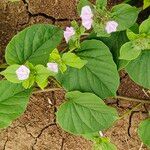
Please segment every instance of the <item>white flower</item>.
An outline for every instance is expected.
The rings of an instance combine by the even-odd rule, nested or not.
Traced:
[[[90,6],[84,6],[81,11],[81,15],[80,16],[82,20],[82,24],[87,30],[91,29],[93,21],[92,16],[93,18],[93,14],[91,9]]]
[[[66,27],[66,30],[64,32],[64,37],[67,43],[68,43],[72,36],[75,35],[75,31],[73,27]]]
[[[47,68],[51,71],[57,73],[58,73],[58,64],[56,63],[47,63]]]
[[[22,65],[16,70],[16,74],[19,80],[24,80],[28,79],[30,74],[30,71],[26,66]]]
[[[105,28],[106,32],[109,34],[113,32],[116,32],[117,31],[118,23],[114,21],[108,21]]]

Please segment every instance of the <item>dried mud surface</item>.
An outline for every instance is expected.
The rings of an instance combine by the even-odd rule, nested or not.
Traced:
[[[32,95],[28,106],[26,111],[23,116],[18,119],[8,128],[4,130],[0,131],[0,150],[92,150],[92,143],[80,137],[77,137],[69,134],[60,129],[60,127],[56,124],[55,113],[58,107],[62,103],[64,96],[64,92],[51,92],[49,93]],[[76,12],[76,4],[77,0],[22,0],[19,2],[11,3],[6,0],[0,0],[0,62],[1,64],[4,60],[3,56],[5,48],[10,39],[19,31],[32,24],[41,23],[47,23],[54,24],[63,28],[71,23],[69,22],[74,19],[78,20],[79,18]],[[147,117],[147,112],[150,108],[147,104],[139,107],[131,113],[114,125],[113,128],[105,132],[105,135],[109,137],[113,143],[117,146],[119,150],[149,150],[144,146],[140,149],[141,143],[137,135],[137,126],[141,120]],[[120,95],[144,99],[149,99],[149,95],[145,94],[141,87],[132,82],[126,74],[127,73],[121,72],[121,84],[118,93]],[[107,103],[112,106],[117,108],[121,116],[128,110],[132,109],[138,103],[126,102],[118,100],[108,100]],[[112,0],[108,2],[110,7],[116,3],[121,2],[117,0]],[[50,82],[50,87],[52,84]]]

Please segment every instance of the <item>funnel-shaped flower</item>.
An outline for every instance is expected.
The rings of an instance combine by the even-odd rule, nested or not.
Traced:
[[[16,74],[19,80],[25,80],[29,78],[30,70],[25,66],[24,65],[20,66],[16,71]]]
[[[51,71],[55,73],[58,73],[58,64],[56,63],[47,63],[47,68]]]
[[[91,9],[90,6],[84,6],[81,11],[81,16],[80,16],[82,20],[82,24],[87,30],[91,29],[93,21],[92,16],[93,18],[93,14]]]
[[[109,34],[113,32],[116,32],[117,31],[118,23],[114,21],[108,21],[105,28],[106,32]]]
[[[66,27],[66,30],[64,32],[64,37],[67,43],[68,43],[72,36],[75,35],[75,31],[73,27]]]

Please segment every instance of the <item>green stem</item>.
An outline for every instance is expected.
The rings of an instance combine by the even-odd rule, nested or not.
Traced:
[[[86,36],[90,35],[90,33],[83,33],[82,36]]]
[[[125,113],[125,114],[120,117],[119,116],[119,120],[123,119],[124,117],[130,114],[132,113],[130,112],[132,112],[138,108],[138,107],[142,105],[142,103],[140,103],[138,104],[130,110]]]
[[[57,91],[63,91],[63,89],[61,88],[49,88],[51,89],[38,90],[33,92],[33,94],[38,94],[46,92]]]
[[[138,99],[132,98],[121,96],[116,96],[115,98],[122,100],[130,101],[134,102],[145,103],[150,104],[150,100]]]

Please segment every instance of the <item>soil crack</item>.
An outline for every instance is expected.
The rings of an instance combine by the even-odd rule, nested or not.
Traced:
[[[130,114],[129,119],[128,132],[128,136],[131,137],[131,133],[130,130],[132,126],[132,119],[134,115],[134,114],[142,112],[140,113],[145,114],[149,114],[145,111],[141,111],[139,110],[137,111],[132,111]]]
[[[64,148],[64,143],[65,139],[63,138],[62,137],[62,142],[60,150],[63,150]]]
[[[32,146],[32,150],[36,150],[34,148],[37,143],[37,141],[46,129],[47,129],[51,126],[57,125],[55,124],[57,123],[52,123],[50,124],[49,124],[43,128],[41,130],[39,134],[35,137],[34,136],[35,140],[35,141]]]
[[[44,19],[48,19],[52,21],[52,24],[55,24],[55,22],[72,21],[75,20],[79,21],[80,19],[81,18],[69,19],[67,18],[57,19],[53,17],[41,12],[37,13],[32,13],[29,9],[29,5],[27,1],[26,0],[22,0],[26,8],[26,10],[28,14],[29,17],[28,24],[30,20],[33,16],[33,19],[35,17],[39,17],[40,16],[46,18]]]
[[[130,130],[132,126],[132,120],[133,116],[135,113],[139,113],[139,111],[132,111],[129,117],[129,121],[128,130],[128,136],[131,137],[131,133]]]
[[[6,150],[6,146],[8,141],[8,136],[7,134],[7,138],[4,144],[3,150]]]

